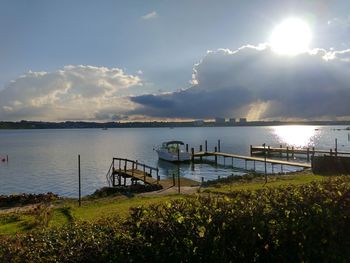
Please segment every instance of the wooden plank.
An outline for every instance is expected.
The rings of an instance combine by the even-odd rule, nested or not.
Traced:
[[[279,164],[292,166],[306,168],[311,168],[311,164],[305,163],[292,162],[267,158],[265,159],[266,158],[248,156],[232,154],[219,152],[198,152],[194,154],[194,157],[213,156],[219,156],[231,158],[240,159],[250,161],[256,161],[265,162],[273,164]]]
[[[278,147],[270,147],[269,150],[270,154],[272,152],[283,153],[287,153],[287,148],[283,147],[282,148]],[[252,146],[251,149],[252,152],[256,151],[261,152],[268,151],[268,147],[260,146]],[[306,154],[308,153],[308,149],[306,148],[294,148],[294,153],[301,154]],[[316,150],[318,149],[312,150],[314,149],[309,148],[309,152],[312,153],[327,154],[331,152],[328,150]],[[337,151],[338,154],[349,155],[350,155],[350,152],[341,151]]]

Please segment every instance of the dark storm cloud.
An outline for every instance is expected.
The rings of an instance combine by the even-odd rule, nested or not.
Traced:
[[[157,95],[147,95],[131,98],[132,101],[140,105],[132,114],[141,114],[153,117],[206,118],[218,116],[245,116],[252,119],[271,118],[306,118],[339,117],[350,116],[350,73],[349,50],[341,51],[327,52],[321,49],[314,50],[297,56],[284,56],[275,54],[267,45],[255,46],[246,46],[234,51],[221,49],[214,52],[209,52],[194,68],[193,81],[194,85],[188,89],[172,93]]]

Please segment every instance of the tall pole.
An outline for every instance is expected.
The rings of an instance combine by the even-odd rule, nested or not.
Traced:
[[[79,185],[79,208],[81,205],[81,172],[80,157],[80,153],[78,156],[78,169]]]
[[[178,163],[177,167],[178,171],[178,193],[180,193],[180,166]]]

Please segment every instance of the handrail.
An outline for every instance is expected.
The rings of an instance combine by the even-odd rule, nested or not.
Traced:
[[[113,161],[112,161],[108,171],[106,175],[106,177],[109,187],[111,184],[111,170],[113,166]]]
[[[113,161],[120,161],[118,160],[123,161],[127,163],[136,164],[138,165],[136,166],[139,166],[147,168],[151,170],[157,171],[160,169],[144,164],[140,163],[136,161],[125,158],[123,158],[113,157]]]

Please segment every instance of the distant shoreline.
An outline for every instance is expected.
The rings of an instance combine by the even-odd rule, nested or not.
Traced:
[[[249,127],[292,125],[314,125],[319,126],[346,125],[350,126],[350,121],[297,121],[293,122],[271,121],[252,121],[231,123],[229,122],[218,123],[213,121],[200,122],[196,121],[182,122],[162,122],[158,121],[150,122],[106,122],[102,123],[96,122],[87,122],[79,121],[75,122],[71,121],[59,122],[26,121],[12,122],[8,121],[0,121],[0,129],[69,129],[98,128],[102,129],[115,128],[165,128],[188,127]]]

